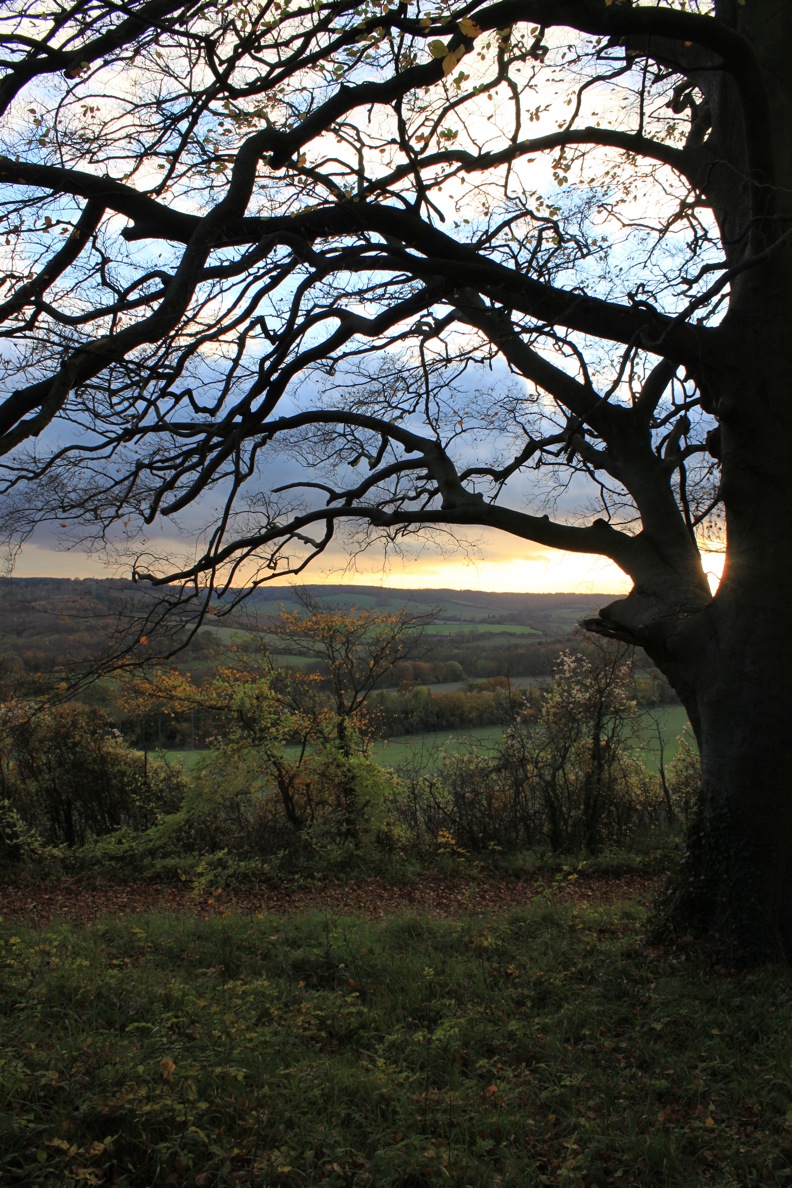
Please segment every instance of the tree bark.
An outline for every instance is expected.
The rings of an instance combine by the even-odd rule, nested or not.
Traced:
[[[728,360],[729,379],[721,385],[717,407],[723,443],[723,494],[727,517],[729,554],[721,585],[711,604],[667,634],[655,657],[686,703],[698,740],[702,764],[702,793],[698,818],[690,835],[680,878],[668,906],[667,923],[708,938],[729,963],[792,962],[792,639],[788,619],[792,602],[792,494],[789,481],[789,446],[792,423],[782,345],[785,337],[777,318],[789,301],[765,278],[762,296],[767,310],[763,317],[756,283],[752,284],[750,329],[746,318],[739,335],[734,332],[741,304],[727,329],[740,350]]]
[[[789,135],[790,104],[787,37],[792,31],[792,8],[782,0],[767,0],[748,6],[728,2],[718,5],[718,12],[752,42],[760,64],[771,113],[768,131],[774,159],[775,185],[767,187],[768,204],[756,203],[753,211],[765,212],[743,239],[745,252],[762,250],[766,260],[733,277],[729,312],[721,327],[721,357],[705,360],[706,391],[719,424],[723,498],[727,521],[728,559],[721,586],[690,635],[681,669],[688,668],[688,695],[702,759],[702,793],[698,819],[690,836],[680,879],[669,905],[669,922],[708,937],[728,960],[746,965],[775,960],[792,964],[792,638],[788,626],[792,595],[792,484],[789,477],[792,428],[788,372],[789,328],[792,323],[792,252],[784,230],[791,216],[792,146]],[[740,215],[747,230],[750,225],[748,209]]]
[[[748,966],[767,961],[792,962],[792,683],[790,679],[792,651],[784,630],[786,611],[745,603],[733,606],[730,592],[715,602],[700,629],[710,635],[696,668],[698,735],[702,764],[702,791],[698,815],[690,833],[683,862],[660,924],[705,938],[725,962]]]

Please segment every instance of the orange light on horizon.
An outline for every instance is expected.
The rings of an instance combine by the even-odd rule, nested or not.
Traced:
[[[439,556],[427,550],[419,557],[393,558],[386,562],[379,556],[364,554],[351,563],[340,552],[332,557],[332,565],[321,559],[298,578],[273,578],[274,586],[295,584],[374,585],[399,589],[470,589],[498,593],[564,593],[626,595],[631,589],[632,582],[614,563],[600,556],[562,552],[529,545],[516,557],[502,545],[487,551],[479,558]],[[73,551],[66,552],[28,543],[20,553],[13,576],[30,577],[106,578],[130,576],[120,568],[109,567],[97,557]],[[714,593],[720,580],[725,558],[723,552],[702,553],[704,569]]]

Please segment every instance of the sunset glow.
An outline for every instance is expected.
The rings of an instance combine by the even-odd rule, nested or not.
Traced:
[[[475,555],[442,556],[428,547],[419,556],[383,558],[381,554],[363,553],[352,562],[338,551],[328,554],[297,579],[275,579],[273,585],[306,584],[370,584],[394,588],[474,589],[493,592],[626,594],[631,586],[629,578],[614,564],[605,558],[557,551],[493,533],[492,538],[479,545]],[[28,543],[22,551],[13,572],[16,577],[108,578],[129,576],[129,572],[108,566],[101,558],[74,551],[63,551]],[[714,592],[723,570],[724,554],[716,552],[703,553],[703,565]]]
[[[394,559],[386,568],[363,555],[352,568],[340,557],[334,557],[331,564],[317,565],[306,571],[300,580],[308,584],[380,584],[387,587],[407,589],[430,588],[472,589],[500,592],[550,593],[560,592],[621,594],[630,590],[629,580],[615,565],[601,558],[535,549],[527,555],[511,557],[482,555],[478,558],[424,556],[412,560]],[[128,577],[130,573],[109,568],[98,559],[74,552],[60,552],[29,544],[25,549],[14,570],[15,577],[40,577],[95,578]],[[292,580],[275,579],[274,585],[292,584]]]

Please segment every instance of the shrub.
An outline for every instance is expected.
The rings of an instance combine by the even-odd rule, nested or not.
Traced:
[[[129,749],[102,712],[74,703],[25,715],[20,711],[5,733],[5,798],[26,829],[35,831],[46,844],[76,846],[124,827],[144,831],[163,814],[177,809],[185,788],[180,773],[163,761]]]
[[[401,812],[405,824],[423,843],[436,847],[442,834],[473,853],[493,847],[510,851],[548,847],[555,852],[597,852],[606,846],[623,846],[643,827],[663,821],[664,806],[659,782],[632,753],[632,730],[636,713],[627,650],[607,643],[591,649],[589,655],[564,653],[557,664],[554,682],[534,704],[525,704],[496,752],[486,755],[474,749],[463,755],[445,755],[439,770],[403,772],[405,788]]]
[[[26,824],[16,809],[7,798],[1,798],[0,803],[0,856],[8,862],[19,862],[37,856],[43,849],[41,839],[34,829]]]
[[[395,825],[390,811],[398,793],[396,776],[361,754],[346,755],[332,743],[306,754],[289,766],[284,757],[276,772],[257,746],[228,745],[207,755],[193,773],[180,812],[164,821],[155,832],[170,848],[204,855],[224,852],[253,858],[314,856],[324,868],[356,861],[379,844],[389,849],[395,845]],[[285,809],[283,784],[288,778],[289,811]]]
[[[587,655],[564,652],[557,663],[553,686],[542,696],[536,721],[519,720],[508,733],[504,760],[522,783],[523,817],[527,830],[539,833],[554,852],[583,850],[593,853],[608,844],[623,845],[647,813],[653,813],[659,791],[654,780],[632,753],[631,742],[636,713],[630,670],[630,649],[602,641]]]
[[[441,752],[440,768],[431,772],[414,768],[402,771],[402,791],[399,807],[399,816],[411,839],[426,848],[435,849],[444,846],[450,837],[458,847],[477,853],[491,847],[512,848],[517,840],[515,802],[497,756],[487,755],[473,747],[464,754]]]
[[[262,769],[261,757],[255,747],[227,746],[207,754],[192,774],[180,814],[162,824],[180,848],[199,854],[210,854],[225,850],[241,854],[269,855],[295,847],[299,831],[286,816],[282,799],[267,771]]]
[[[688,727],[679,738],[677,751],[666,772],[666,780],[673,811],[686,827],[693,822],[700,799],[701,785],[701,768],[700,759]]]

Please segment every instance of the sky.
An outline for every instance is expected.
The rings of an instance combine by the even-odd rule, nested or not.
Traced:
[[[429,545],[417,547],[405,558],[394,556],[387,559],[373,549],[351,561],[339,548],[322,556],[296,580],[312,583],[380,584],[397,588],[445,588],[513,592],[626,594],[632,584],[619,568],[604,558],[559,552],[497,532],[478,532],[476,544],[458,552],[440,554]],[[14,569],[15,576],[111,577],[129,575],[129,567],[111,567],[100,557],[57,547],[51,534],[42,533],[22,549]],[[540,162],[531,161],[533,173],[546,167],[547,177],[535,177],[532,184],[555,190],[551,170]],[[705,557],[705,569],[716,584],[723,557],[712,554]],[[588,98],[600,105],[605,99],[593,90]],[[445,195],[451,217],[455,209],[450,191]],[[552,123],[556,118],[552,106],[546,109],[545,118]]]
[[[298,579],[286,579],[285,585],[296,580],[310,584],[364,584],[406,589],[431,588],[480,590],[493,592],[626,594],[632,585],[624,573],[608,559],[553,550],[496,532],[480,533],[465,551],[441,554],[428,544],[407,558],[392,556],[387,559],[372,550],[351,560],[339,549],[322,557]],[[123,568],[113,567],[99,557],[53,547],[48,543],[27,543],[18,558],[13,575],[20,577],[106,577],[129,576]],[[723,555],[715,553],[704,554],[705,570],[714,589],[722,569]]]

